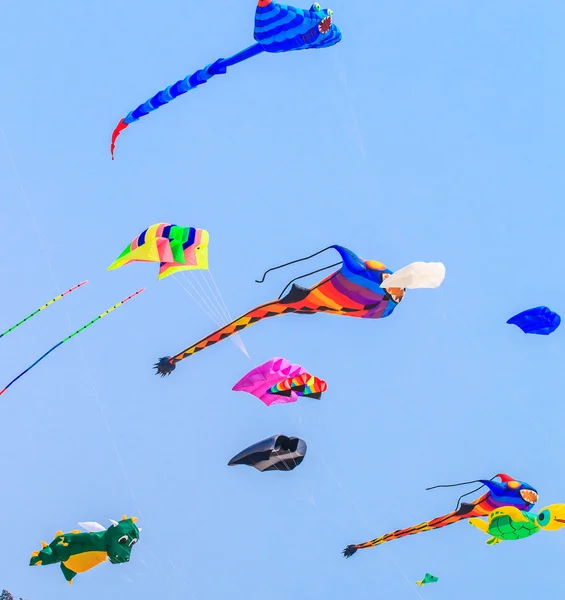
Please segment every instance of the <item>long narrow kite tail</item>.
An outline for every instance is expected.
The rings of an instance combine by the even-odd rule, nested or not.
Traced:
[[[20,321],[0,335],[0,338],[6,335],[45,309],[57,301],[88,283],[88,279],[76,285],[62,293],[43,305],[32,313]]]
[[[400,530],[398,530],[360,544],[353,544],[346,547],[343,552],[344,556],[348,558],[354,554],[357,550],[362,549],[371,548],[387,542],[423,532],[429,531],[447,526],[467,518],[475,516],[482,516],[489,511],[481,510],[480,502],[486,498],[486,496],[479,499],[471,511],[467,512],[463,512],[455,511],[420,524]]]
[[[143,292],[144,288],[141,289],[132,294],[109,309],[102,313],[97,317],[85,325],[68,336],[50,349],[29,367],[9,383],[5,388],[0,391],[0,396],[5,393],[7,389],[46,357],[57,348],[83,331],[112,312],[117,308],[121,306],[131,299]]]
[[[240,317],[220,328],[178,354],[173,356],[162,357],[154,366],[156,369],[156,374],[163,376],[169,375],[176,367],[176,363],[194,354],[227,338],[266,318],[272,317],[295,311],[291,306],[283,304],[277,301],[273,301],[257,307]]]
[[[256,44],[227,59],[219,59],[202,69],[197,71],[191,75],[160,91],[144,103],[139,106],[120,121],[112,133],[111,144],[111,154],[113,159],[117,139],[122,131],[128,127],[128,125],[138,120],[149,113],[170,102],[179,96],[205,83],[214,76],[226,73],[228,67],[243,61],[256,55],[264,51],[259,44]]]
[[[221,59],[214,63],[177,82],[173,85],[166,88],[160,91],[144,103],[139,106],[120,121],[112,133],[111,146],[111,153],[113,161],[117,139],[122,131],[126,129],[128,125],[138,120],[149,113],[170,102],[177,97],[204,83],[217,74],[226,72],[226,68],[221,68]]]

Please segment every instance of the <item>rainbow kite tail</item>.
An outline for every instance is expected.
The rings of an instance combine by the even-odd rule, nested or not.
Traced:
[[[190,356],[229,337],[266,318],[277,316],[288,313],[297,312],[297,308],[291,305],[276,300],[271,302],[258,306],[247,313],[215,331],[194,344],[185,349],[176,355],[164,357],[160,358],[158,363],[153,366],[156,368],[156,374],[163,376],[168,375],[175,370],[177,363]]]
[[[1,334],[0,333],[0,338],[11,332],[24,323],[29,320],[34,316],[48,307],[52,304],[79,288],[87,284],[89,280],[86,280],[67,290],[46,303],[29,315]]]
[[[145,288],[142,288],[129,296],[101,314],[97,317],[79,329],[74,332],[58,343],[49,350],[24,371],[21,373],[0,391],[0,396],[6,392],[8,388],[12,385],[58,347],[73,338],[96,322],[100,320],[131,299],[143,292]]]
[[[359,544],[352,544],[347,546],[343,551],[345,558],[351,557],[357,550],[375,547],[384,543],[426,531],[437,529],[457,522],[466,519],[474,517],[485,516],[491,512],[490,503],[491,494],[487,493],[478,499],[473,503],[462,503],[458,510],[426,522],[404,529],[395,531],[369,541]]]

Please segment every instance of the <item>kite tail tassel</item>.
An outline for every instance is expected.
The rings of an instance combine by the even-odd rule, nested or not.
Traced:
[[[111,152],[112,160],[114,160],[114,156],[116,143],[117,139],[121,133],[123,131],[127,128],[129,124],[125,123],[125,119],[121,119],[117,126],[115,128],[112,134],[111,141]]]
[[[169,375],[176,369],[176,364],[172,360],[170,356],[166,356],[159,359],[159,361],[153,366],[156,370],[156,375],[161,375],[162,378]]]
[[[349,558],[354,555],[357,551],[358,550],[358,546],[354,544],[350,544],[352,545],[348,545],[343,551],[343,554],[345,558]]]

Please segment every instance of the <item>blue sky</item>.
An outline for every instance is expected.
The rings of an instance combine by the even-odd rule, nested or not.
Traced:
[[[0,371],[4,385],[61,338],[141,286],[148,291],[51,355],[0,398],[3,426],[0,585],[29,600],[124,598],[260,599],[291,594],[296,598],[426,598],[445,599],[553,597],[560,585],[565,533],[544,533],[519,543],[486,547],[483,534],[463,523],[342,558],[342,547],[441,515],[454,507],[459,490],[423,491],[428,486],[508,473],[538,488],[541,506],[565,501],[562,461],[563,331],[547,337],[526,336],[504,322],[515,313],[540,303],[565,313],[562,271],[564,104],[562,2],[440,0],[370,4],[337,0],[331,5],[344,42],[329,50],[256,57],[132,126],[120,138],[114,163],[109,158],[109,135],[119,119],[164,86],[252,43],[254,0],[204,2],[100,0],[96,3],[32,2],[5,3],[0,18],[1,75],[0,120],[29,201],[30,213],[5,146],[0,146],[0,188],[3,222],[1,321],[5,329],[57,293],[88,277],[90,283],[0,341]],[[287,316],[255,325],[242,335],[252,361],[227,341],[183,362],[169,379],[154,378],[151,366],[158,357],[176,352],[213,330],[214,325],[170,278],[158,283],[153,265],[134,265],[108,274],[105,269],[139,231],[160,220],[209,230],[211,269],[233,316],[277,295],[289,279],[327,263],[327,257],[273,274],[261,287],[253,282],[265,269],[337,243],[395,269],[417,260],[445,262],[448,276],[440,290],[411,291],[390,318],[373,322],[330,316]],[[101,567],[79,577],[69,590],[57,567],[28,568],[29,555],[59,529],[72,530],[77,521],[117,519],[124,513],[139,516],[143,534],[129,565]],[[268,408],[231,388],[249,368],[276,355],[299,363],[329,383],[324,399]],[[261,473],[245,467],[227,468],[228,459],[249,444],[278,432],[304,437],[309,449],[304,463],[292,473]],[[429,571],[441,580],[419,591],[413,583]]]

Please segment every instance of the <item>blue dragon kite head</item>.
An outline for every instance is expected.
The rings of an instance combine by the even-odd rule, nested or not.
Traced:
[[[266,52],[277,53],[295,50],[323,48],[332,46],[341,41],[342,35],[338,27],[333,24],[332,11],[328,9],[322,9],[319,3],[313,4],[309,11],[277,3],[273,0],[259,0],[256,11],[254,37],[257,42]]]

